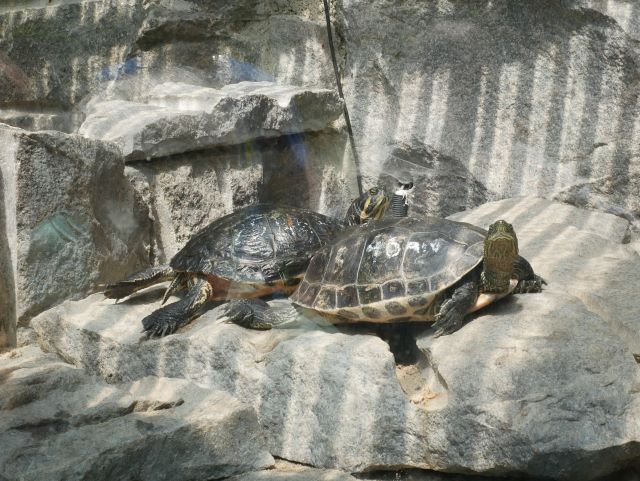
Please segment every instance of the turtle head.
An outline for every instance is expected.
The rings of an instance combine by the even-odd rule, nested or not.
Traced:
[[[513,265],[518,256],[518,240],[512,225],[503,220],[499,220],[490,225],[484,244],[484,254],[482,278],[482,290],[485,292],[503,292],[508,290],[513,270]]]
[[[371,220],[380,220],[386,212],[389,206],[389,199],[384,190],[374,186],[352,202],[346,214],[345,221],[348,225],[354,225],[363,224]]]

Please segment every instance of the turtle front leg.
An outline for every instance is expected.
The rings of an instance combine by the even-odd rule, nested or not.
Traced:
[[[106,285],[105,289],[103,293],[105,297],[118,300],[128,296],[140,290],[165,281],[173,279],[174,275],[173,269],[168,265],[159,265],[135,273],[128,277],[127,279]]]
[[[514,263],[513,270],[513,278],[517,279],[518,283],[512,292],[517,293],[537,293],[542,291],[542,284],[546,285],[547,283],[543,278],[534,273],[533,268],[527,260],[521,256],[519,256]]]
[[[147,333],[148,337],[161,337],[173,333],[179,328],[187,324],[199,315],[202,308],[213,292],[211,284],[204,278],[200,277],[196,277],[191,287],[184,298],[179,301],[169,304],[153,312],[142,320],[143,328],[143,332]]]
[[[465,315],[469,312],[475,303],[478,296],[478,284],[476,280],[469,280],[456,288],[450,297],[445,299],[435,317],[435,322],[432,327],[435,329],[434,337],[451,334],[462,327]]]

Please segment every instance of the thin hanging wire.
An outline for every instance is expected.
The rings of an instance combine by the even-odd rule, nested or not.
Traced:
[[[329,7],[328,0],[323,0],[327,29],[328,41],[335,75],[338,92],[340,97],[343,101],[343,109],[351,148],[354,160],[356,171],[356,177],[359,195],[363,194],[362,180],[359,157],[357,152],[352,128],[349,115],[346,101],[343,94],[336,57],[331,26]]]

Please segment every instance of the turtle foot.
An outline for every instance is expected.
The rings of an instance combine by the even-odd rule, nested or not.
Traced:
[[[261,330],[267,330],[272,329],[273,323],[271,319],[271,308],[267,302],[259,299],[234,299],[222,306],[223,315],[228,318],[228,322],[232,322],[246,328]]]
[[[524,280],[519,281],[513,292],[516,293],[538,293],[542,291],[542,285],[546,285],[547,283],[543,278],[537,275],[534,275],[534,279],[530,279]]]
[[[142,320],[143,328],[142,332],[146,334],[147,338],[162,337],[174,333],[177,329],[190,322],[196,315],[189,312],[188,303],[184,300],[170,304],[155,311]]]
[[[461,328],[464,322],[464,318],[465,312],[460,309],[451,299],[449,299],[443,303],[438,313],[435,317],[435,322],[432,327],[435,329],[434,337],[439,337],[443,335],[448,335],[453,333]]]
[[[211,285],[204,279],[198,278],[185,297],[179,301],[167,305],[153,312],[142,320],[143,328],[143,332],[147,334],[147,338],[158,337],[162,337],[173,333],[179,328],[189,323],[198,316],[212,293]]]

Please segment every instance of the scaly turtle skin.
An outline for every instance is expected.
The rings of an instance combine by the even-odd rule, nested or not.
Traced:
[[[544,280],[535,274],[529,263],[518,254],[517,238],[511,225],[502,220],[496,222],[486,231],[472,225],[434,217],[423,219],[388,219],[346,232],[313,256],[302,282],[291,298],[293,303],[304,308],[312,309],[338,322],[388,323],[410,321],[435,321],[436,336],[452,333],[461,327],[465,316],[512,292],[540,292]],[[252,319],[252,303],[229,305],[229,317],[251,327],[253,322],[274,324],[267,310],[256,308]]]
[[[260,204],[244,208],[213,222],[191,238],[187,243],[171,260],[169,266],[157,266],[135,274],[125,280],[107,286],[104,295],[109,298],[120,299],[149,286],[168,280],[172,281],[164,295],[163,304],[171,294],[187,289],[187,293],[183,299],[156,310],[142,321],[145,332],[152,336],[161,336],[169,334],[198,316],[207,301],[259,297],[279,292],[290,294],[301,280],[312,254],[343,230],[348,223],[305,209]],[[378,219],[385,213],[389,202],[384,192],[378,189],[372,189],[353,202],[349,210],[355,222],[364,222],[369,219]]]

